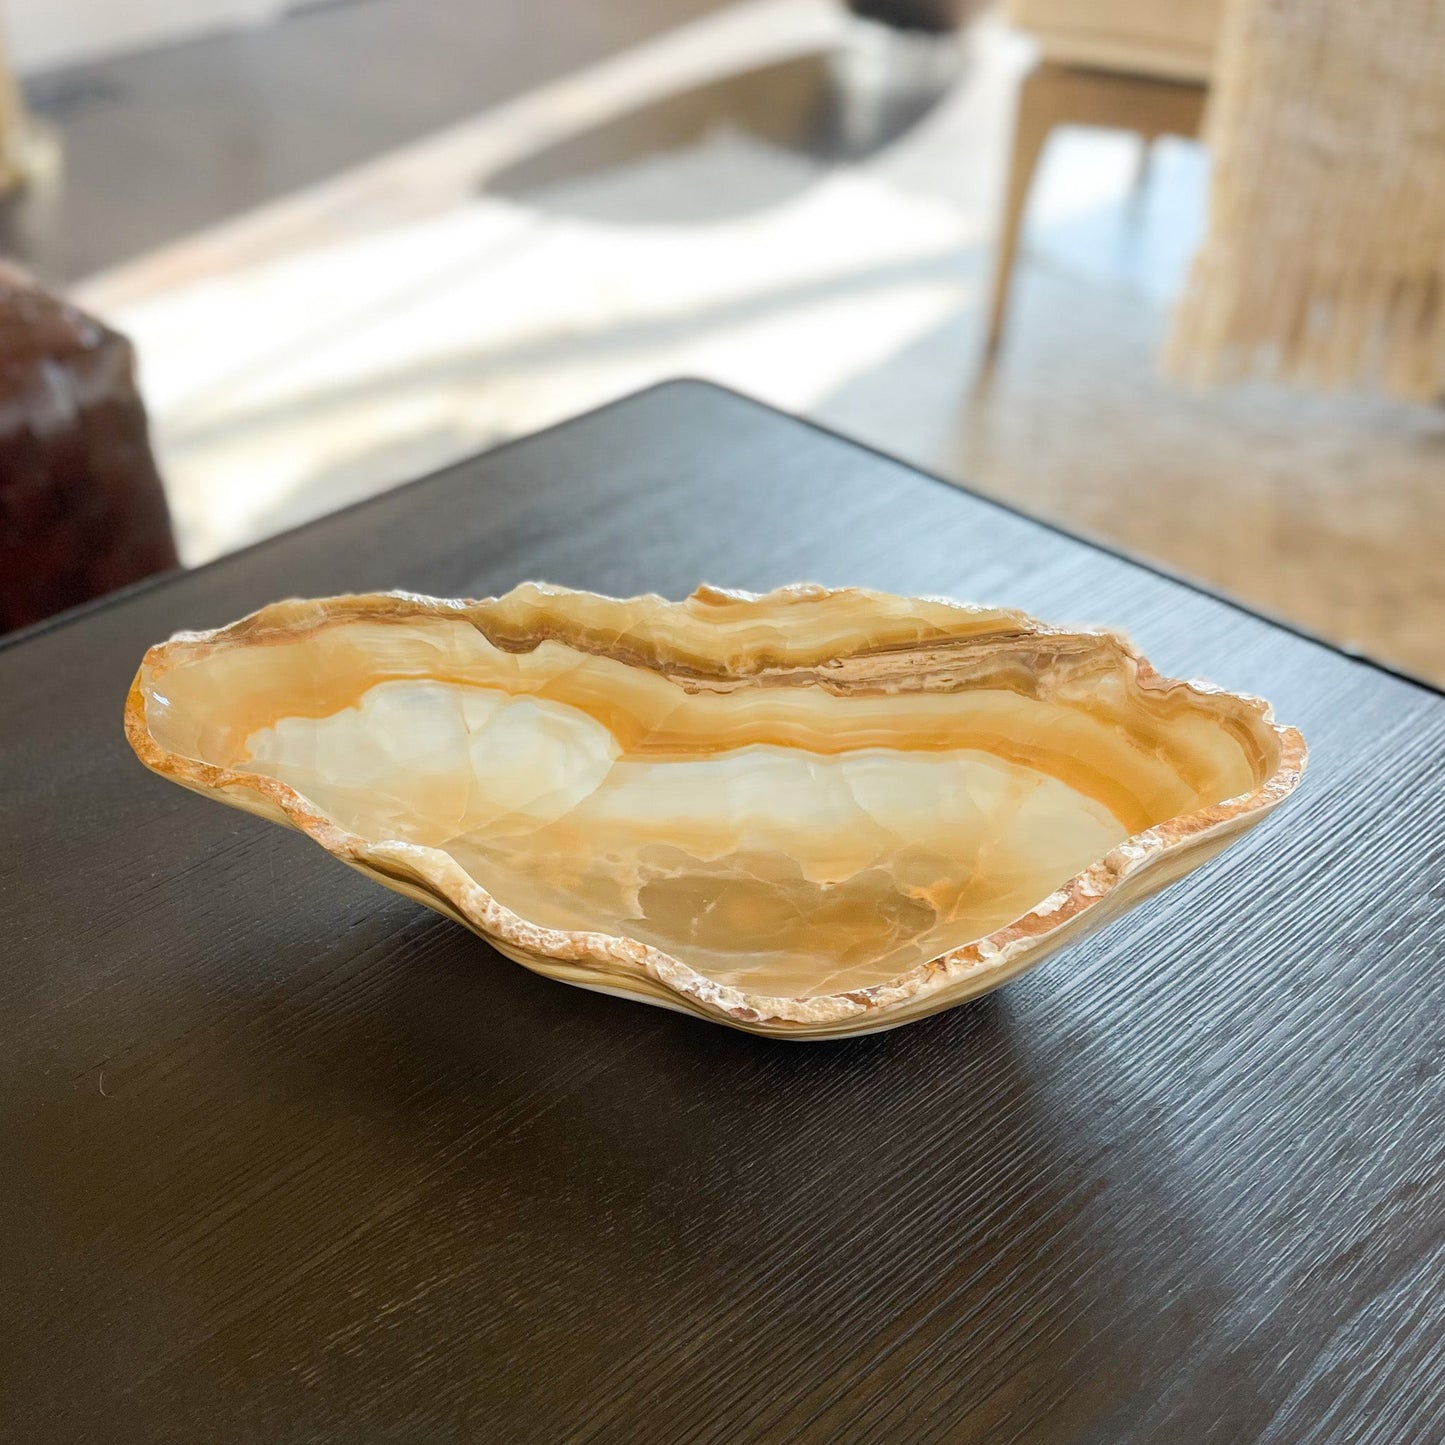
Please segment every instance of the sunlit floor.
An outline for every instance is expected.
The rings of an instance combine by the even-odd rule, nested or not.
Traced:
[[[1155,359],[1202,214],[1206,162],[1197,147],[1160,146],[1147,188],[1136,189],[1137,143],[1125,136],[1069,132],[1054,143],[1037,188],[1005,354],[991,378],[979,375],[980,319],[1015,85],[1027,47],[993,23],[978,28],[963,51],[889,38],[849,20],[831,0],[749,0],[700,19],[307,192],[86,283],[80,297],[135,338],[185,558],[200,561],[669,375],[707,376],[797,411],[1086,534],[1093,534],[1341,643],[1445,683],[1445,410],[1251,387],[1213,394],[1182,390],[1159,377]]]

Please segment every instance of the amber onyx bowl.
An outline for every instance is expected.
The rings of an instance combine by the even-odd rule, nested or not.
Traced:
[[[187,787],[299,829],[346,863],[472,928],[506,956],[555,979],[682,1010],[742,1029],[796,1039],[842,1036],[897,1026],[988,991],[1207,860],[1288,796],[1304,771],[1305,743],[1259,700],[1160,676],[1115,632],[1051,627],[1016,612],[802,585],[759,596],[702,588],[678,604],[650,596],[621,600],[528,583],[497,599],[453,602],[396,593],[277,603],[217,632],[182,634],[146,653],[127,703],[126,733],[144,764]]]

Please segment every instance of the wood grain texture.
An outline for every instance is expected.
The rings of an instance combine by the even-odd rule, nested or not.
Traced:
[[[1445,1434],[1445,979],[1439,942],[1445,909],[1445,699],[729,394],[686,382],[658,389],[0,649],[0,1152],[0,1437],[6,1440],[1007,1441],[1429,1441]],[[119,729],[120,704],[141,649],[176,628],[217,625],[279,595],[399,586],[447,595],[496,593],[529,576],[611,592],[685,593],[700,580],[755,589],[802,578],[973,598],[1126,627],[1158,666],[1265,693],[1313,744],[1313,769],[1297,800],[1216,863],[997,995],[892,1034],[812,1047],[770,1042],[533,978],[454,925],[365,883],[303,840],[165,785],[130,758]]]

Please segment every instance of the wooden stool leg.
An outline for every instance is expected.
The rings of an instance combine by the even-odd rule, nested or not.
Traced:
[[[999,242],[984,359],[992,363],[1000,346],[1012,274],[1032,179],[1049,134],[1062,123],[1139,131],[1147,144],[1162,134],[1194,136],[1199,133],[1207,88],[1202,82],[1173,81],[1083,68],[1043,61],[1025,78],[1020,91],[1006,202]]]
[[[1059,120],[1056,102],[1057,87],[1052,84],[1051,68],[1039,65],[1024,80],[1020,89],[1012,147],[1005,208],[997,248],[985,357],[990,362],[998,355],[1012,277],[1027,202],[1038,163],[1049,135]]]
[[[33,129],[27,113],[18,80],[11,68],[4,32],[0,29],[0,193],[8,192],[24,182],[33,170]]]
[[[1136,164],[1130,198],[1131,207],[1141,209],[1152,179],[1155,136],[1142,134],[1140,138],[1140,149]]]

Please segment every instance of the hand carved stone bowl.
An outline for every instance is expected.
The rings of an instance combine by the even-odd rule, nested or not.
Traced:
[[[183,634],[147,652],[126,705],[127,737],[144,764],[183,785],[301,830],[347,864],[467,925],[512,959],[558,980],[684,1010],[744,1030],[792,1038],[835,1037],[898,1026],[990,990],[1207,860],[1279,804],[1301,779],[1306,746],[1262,701],[1160,676],[1116,633],[1054,628],[1014,612],[804,585],[755,596],[702,588],[680,604],[649,596],[624,601],[528,583],[501,598],[471,603],[392,594],[280,602],[217,632]]]

